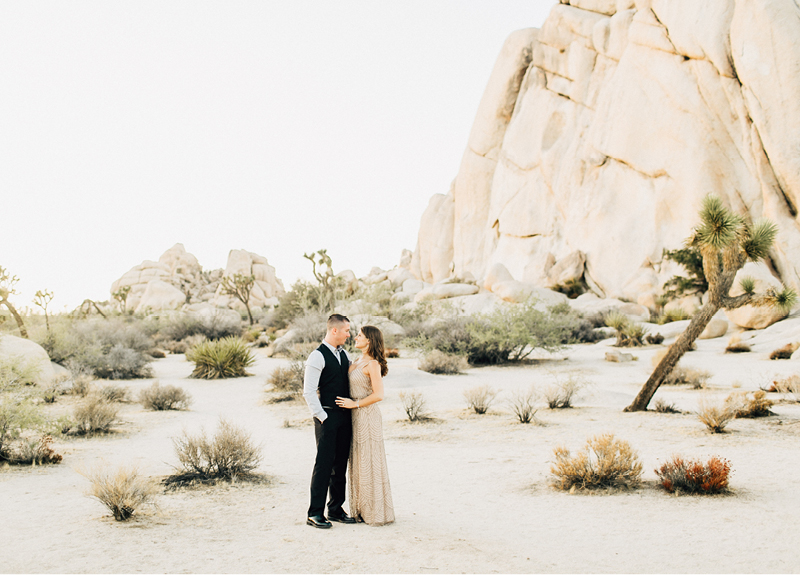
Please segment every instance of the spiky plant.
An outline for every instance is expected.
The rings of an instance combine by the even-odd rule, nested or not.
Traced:
[[[186,353],[186,359],[196,364],[191,377],[201,379],[215,379],[245,377],[251,375],[245,370],[256,362],[250,349],[240,338],[230,337],[218,340],[201,342]]]
[[[630,321],[627,316],[616,310],[614,310],[605,315],[604,321],[607,327],[610,327],[616,331],[617,339],[615,346],[618,347],[622,347],[625,337],[624,331],[628,328]]]
[[[667,378],[684,353],[688,351],[719,309],[734,309],[749,304],[760,306],[775,306],[788,311],[797,303],[797,294],[791,289],[784,287],[780,292],[771,287],[763,294],[755,294],[755,282],[745,277],[739,284],[744,293],[737,296],[729,295],[736,275],[747,261],[759,261],[767,256],[777,233],[777,226],[764,218],[752,224],[727,209],[719,197],[709,195],[704,198],[700,214],[701,222],[687,242],[689,246],[698,248],[703,256],[703,270],[709,286],[707,303],[694,315],[688,327],[670,348],[626,411],[644,411],[658,388]]]

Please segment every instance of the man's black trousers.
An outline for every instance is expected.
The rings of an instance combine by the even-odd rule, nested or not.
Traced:
[[[311,480],[309,517],[313,516],[324,515],[326,495],[329,491],[328,512],[338,514],[342,512],[342,508],[346,495],[346,474],[352,434],[352,421],[350,411],[336,408],[324,408],[328,416],[323,423],[314,417],[317,453]]]

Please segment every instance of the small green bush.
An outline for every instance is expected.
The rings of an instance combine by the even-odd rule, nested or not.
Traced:
[[[186,391],[179,387],[171,385],[161,386],[157,379],[151,386],[140,391],[139,396],[139,401],[144,408],[155,411],[164,410],[186,410],[192,404],[192,398]]]
[[[203,315],[180,312],[173,313],[159,319],[153,329],[155,329],[159,340],[172,341],[183,341],[190,337],[201,336],[207,339],[215,340],[230,337],[235,337],[242,334],[242,321],[231,314],[221,310],[214,310],[209,314]]]
[[[202,342],[186,353],[187,360],[196,364],[190,377],[202,379],[217,379],[243,377],[252,375],[245,370],[254,364],[255,359],[249,347],[239,338],[229,337],[219,340]]]
[[[107,384],[98,391],[99,396],[108,402],[117,403],[126,403],[131,401],[131,396],[129,388],[121,385],[111,384]]]

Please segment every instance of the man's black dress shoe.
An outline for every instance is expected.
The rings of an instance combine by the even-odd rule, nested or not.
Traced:
[[[345,512],[341,511],[343,512],[336,514],[331,514],[329,511],[328,517],[329,521],[334,521],[347,524],[353,524],[357,522],[356,519],[348,516]]]
[[[315,516],[311,516],[307,518],[307,524],[313,526],[317,528],[326,529],[331,528],[332,525],[324,516],[319,515]]]

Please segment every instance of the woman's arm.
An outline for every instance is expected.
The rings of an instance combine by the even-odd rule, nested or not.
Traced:
[[[366,367],[371,381],[373,392],[371,395],[357,401],[347,398],[337,397],[336,404],[340,407],[348,409],[353,409],[361,407],[365,407],[383,400],[384,396],[384,388],[381,373],[380,364],[375,360],[371,360]]]

